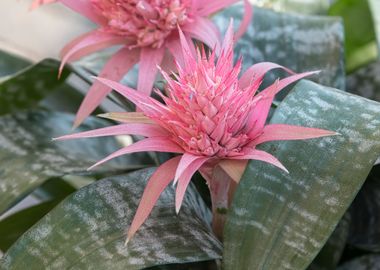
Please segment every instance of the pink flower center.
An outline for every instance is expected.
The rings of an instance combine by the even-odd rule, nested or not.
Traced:
[[[150,46],[154,48],[158,48],[162,46],[165,40],[178,25],[182,25],[186,23],[189,17],[188,10],[190,4],[190,0],[91,0],[95,11],[106,19],[107,24],[103,26],[104,30],[119,35],[124,36],[132,42],[131,47],[141,47]]]

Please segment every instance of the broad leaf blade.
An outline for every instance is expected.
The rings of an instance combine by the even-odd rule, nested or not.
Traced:
[[[263,148],[278,158],[291,173],[286,174],[275,168],[263,163],[251,161],[236,192],[225,230],[225,240],[224,261],[226,269],[305,269],[323,246],[360,188],[380,153],[380,104],[330,88],[325,87],[306,81],[301,81],[280,105],[271,120],[272,123],[282,123],[322,128],[339,132],[339,136],[303,141],[268,143]]]
[[[375,255],[369,255],[363,256],[361,257],[345,263],[341,266],[336,269],[341,270],[380,270],[380,255],[373,254]]]
[[[122,146],[113,138],[106,138],[79,140],[60,142],[52,142],[51,138],[70,133],[74,117],[68,114],[39,111],[31,112],[21,113],[0,117],[0,214],[10,206],[20,197],[31,191],[50,178],[68,174],[75,175],[91,175],[108,172],[123,171],[136,168],[141,168],[142,164],[147,165],[151,160],[145,155],[134,155],[117,159],[106,164],[93,172],[88,172],[86,168]],[[98,128],[106,126],[108,122],[98,119],[90,118],[78,131]]]
[[[322,70],[321,74],[314,78],[318,83],[334,87],[341,89],[345,89],[345,79],[343,26],[341,20],[338,18],[315,16],[305,16],[292,14],[280,13],[265,9],[254,7],[254,12],[253,19],[246,33],[237,43],[235,49],[235,56],[244,56],[243,70],[245,70],[254,63],[265,61],[271,61],[285,66],[295,71],[300,72],[315,70]],[[231,16],[237,26],[240,22],[242,17],[243,8],[240,4],[227,9],[215,16],[215,21],[223,33],[227,29]],[[280,73],[275,72],[271,79],[276,79]]]
[[[30,66],[8,77],[3,78],[0,82],[0,115],[6,114],[24,109],[36,107],[40,101],[55,90],[62,85],[69,73],[67,69],[65,69],[60,80],[57,79],[58,74],[57,71],[60,63],[56,60],[48,59]]]
[[[95,183],[83,188],[68,198],[51,212],[12,246],[3,259],[0,268],[5,269],[39,269],[43,268],[58,269],[126,269],[133,270],[162,264],[191,262],[208,260],[220,258],[221,250],[221,243],[212,235],[210,227],[197,213],[196,209],[202,201],[193,198],[199,196],[193,188],[189,188],[184,204],[179,215],[175,215],[174,204],[174,190],[172,186],[168,187],[161,196],[150,217],[131,241],[124,248],[125,231],[130,224],[135,212],[147,180],[154,170],[149,168],[126,175],[112,177]]]

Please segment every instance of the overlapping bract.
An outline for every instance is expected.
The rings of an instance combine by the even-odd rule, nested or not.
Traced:
[[[220,47],[220,34],[217,28],[208,17],[210,15],[241,0],[210,0],[206,1],[196,0],[56,0],[86,17],[98,25],[98,28],[77,38],[65,46],[61,53],[62,60],[60,73],[66,62],[77,60],[82,57],[111,46],[124,45],[121,49],[112,56],[101,71],[100,76],[119,82],[123,77],[135,64],[139,63],[139,73],[137,85],[137,89],[147,94],[151,92],[157,72],[157,65],[161,65],[163,69],[170,68],[170,64],[166,68],[166,63],[172,63],[172,55],[179,56],[180,46],[177,26],[180,26],[188,41],[194,38],[219,51]],[[74,126],[78,126],[101,102],[110,91],[108,87],[96,81],[87,94],[77,114]],[[246,1],[245,7],[246,11],[238,35],[242,34],[245,30],[252,14],[250,3]],[[40,0],[35,2],[34,6],[44,3],[49,1]]]
[[[318,129],[279,124],[265,125],[274,96],[286,86],[315,72],[296,74],[274,63],[260,63],[251,67],[239,78],[241,59],[233,66],[233,32],[231,23],[222,46],[221,53],[216,61],[215,51],[209,56],[203,51],[199,51],[195,57],[185,36],[179,31],[184,62],[176,62],[178,73],[170,76],[165,72],[161,71],[167,82],[166,87],[167,96],[161,94],[164,104],[145,94],[104,78],[98,78],[98,81],[117,91],[135,104],[142,111],[138,113],[117,113],[114,118],[124,123],[115,126],[61,137],[60,139],[68,139],[130,134],[143,136],[147,138],[121,149],[95,164],[93,167],[124,154],[145,151],[171,152],[180,154],[161,165],[152,176],[148,183],[128,234],[128,240],[132,237],[148,216],[160,194],[170,182],[174,181],[177,185],[176,190],[176,211],[179,211],[187,187],[194,173],[199,170],[208,182],[214,204],[218,204],[218,200],[224,200],[223,193],[229,185],[223,185],[212,191],[221,180],[213,176],[216,169],[222,168],[228,177],[227,181],[239,181],[240,177],[236,170],[243,171],[247,160],[253,159],[267,162],[286,171],[285,167],[273,156],[266,152],[256,149],[257,145],[270,141],[307,139],[333,135],[334,132]],[[266,73],[275,68],[282,68],[293,75],[277,81],[258,94],[258,89]],[[235,170],[230,170],[232,163]]]

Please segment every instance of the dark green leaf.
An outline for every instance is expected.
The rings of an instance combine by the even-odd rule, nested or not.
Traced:
[[[123,269],[134,270],[161,264],[195,262],[220,258],[221,250],[221,244],[211,233],[209,224],[200,217],[197,209],[204,208],[203,203],[193,187],[188,190],[184,204],[179,215],[175,215],[174,204],[174,190],[171,185],[163,192],[150,217],[131,241],[124,248],[125,231],[130,224],[135,212],[147,180],[151,175],[154,169],[146,169],[125,175],[112,177],[92,184],[83,188],[68,198],[19,239],[9,250],[2,260],[1,269],[93,269]]]
[[[346,244],[349,231],[349,227],[351,222],[351,216],[349,212],[346,213],[341,220],[330,237],[325,245],[314,260],[312,264],[308,268],[308,270],[335,270],[341,258]]]
[[[59,199],[58,201],[50,201],[42,203],[20,211],[0,221],[0,250],[5,251],[26,231],[38,221],[59,203]]]
[[[262,162],[251,161],[238,187],[226,225],[224,238],[225,242],[224,257],[225,269],[305,269],[312,261],[329,237],[359,190],[380,153],[380,104],[372,101],[337,90],[306,81],[301,81],[280,105],[270,122],[322,128],[339,132],[342,135],[320,139],[267,143],[263,148],[278,158],[291,173],[287,174],[274,167]]]
[[[108,163],[93,172],[85,171],[88,167],[100,159],[121,147],[119,143],[113,138],[86,139],[61,142],[51,142],[52,138],[69,133],[73,122],[73,116],[68,114],[39,111],[25,113],[21,113],[0,117],[0,212],[4,211],[18,198],[28,193],[47,180],[53,177],[57,177],[68,174],[73,175],[88,175],[125,170],[146,166],[152,161],[144,154],[139,154],[122,157]],[[90,118],[76,131],[88,130],[105,126],[108,122],[98,119]]]
[[[0,84],[0,115],[5,114],[23,109],[35,107],[43,98],[54,91],[57,87],[61,86],[65,79],[69,74],[67,70],[65,70],[60,81],[57,77],[58,75],[57,71],[59,66],[59,61],[48,59],[18,72],[10,77],[3,78]]]
[[[350,209],[352,217],[352,223],[350,227],[349,244],[358,248],[375,252],[380,252],[380,166],[378,165],[373,168],[364,185],[355,199]]]
[[[10,75],[21,70],[22,69],[26,68],[30,64],[28,61],[7,53],[1,50],[0,51],[0,77]]]
[[[368,255],[353,260],[342,265],[343,266],[338,267],[338,270],[380,270],[380,255]]]
[[[315,70],[322,70],[322,73],[314,78],[319,83],[341,89],[345,89],[344,55],[343,46],[343,26],[341,20],[338,18],[315,16],[306,16],[291,14],[279,13],[269,10],[255,7],[253,20],[244,36],[237,43],[235,51],[237,57],[241,55],[244,57],[243,70],[245,70],[254,63],[265,61],[271,61],[285,66],[292,69],[297,72],[301,72]],[[239,24],[241,20],[243,9],[241,5],[237,5],[223,11],[215,17],[215,20],[224,33],[227,28],[230,18],[233,17],[235,24]],[[280,73],[274,73],[273,77],[277,78]]]

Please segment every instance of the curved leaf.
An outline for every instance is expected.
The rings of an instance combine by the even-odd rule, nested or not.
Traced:
[[[286,174],[266,164],[252,161],[249,165],[235,194],[231,210],[229,213],[224,236],[225,241],[224,258],[225,269],[305,269],[323,246],[359,190],[380,153],[380,104],[372,101],[337,90],[306,81],[301,81],[280,105],[271,119],[271,123],[283,123],[322,128],[339,132],[340,136],[329,137],[321,139],[287,142],[269,143],[262,147],[278,158],[291,173]]]
[[[162,264],[191,262],[209,260],[220,258],[221,250],[221,243],[212,235],[210,226],[197,213],[197,208],[204,208],[198,194],[192,187],[188,190],[184,204],[179,215],[175,215],[174,200],[174,190],[171,185],[163,192],[150,217],[125,248],[124,243],[126,237],[125,233],[134,215],[147,180],[151,175],[154,169],[146,169],[125,175],[112,177],[92,184],[81,189],[76,193],[68,198],[52,211],[13,245],[5,255],[1,262],[1,269],[88,269],[124,269],[133,270]]]
[[[113,161],[93,172],[88,172],[87,168],[116,149],[121,147],[114,138],[106,138],[60,142],[52,142],[51,139],[60,135],[69,133],[73,122],[73,116],[68,114],[39,111],[31,112],[21,113],[0,117],[0,213],[7,209],[15,200],[29,192],[50,178],[68,174],[85,175],[92,175],[102,172],[118,171],[141,167],[141,164],[149,164],[150,160],[144,155],[134,155]],[[108,122],[98,119],[91,118],[77,131],[97,128],[105,126]]]
[[[23,59],[7,53],[3,51],[0,48],[0,77],[7,76],[19,71],[20,70],[27,67],[27,66],[31,64],[27,61]]]
[[[316,16],[305,16],[293,14],[279,13],[266,9],[255,7],[253,18],[245,34],[237,43],[235,48],[236,56],[244,56],[243,70],[245,70],[254,63],[265,61],[269,61],[277,63],[287,67],[297,72],[317,70],[322,70],[321,74],[315,77],[316,81],[324,85],[335,87],[341,89],[345,89],[345,81],[343,24],[339,18]],[[234,22],[238,25],[241,21],[243,9],[241,5],[237,5],[227,9],[215,16],[215,21],[224,33],[227,28],[230,18],[234,18]],[[271,82],[279,76],[280,72],[274,72],[271,78]]]
[[[343,265],[337,268],[339,270],[380,270],[380,255],[366,255],[368,256],[363,256],[343,264]]]
[[[6,114],[12,112],[18,111],[21,109],[31,108],[36,107],[41,100],[60,86],[62,85],[65,79],[70,74],[66,68],[60,80],[57,79],[57,70],[59,66],[59,62],[56,60],[48,59],[30,66],[10,76],[3,78],[0,82],[0,115]]]

